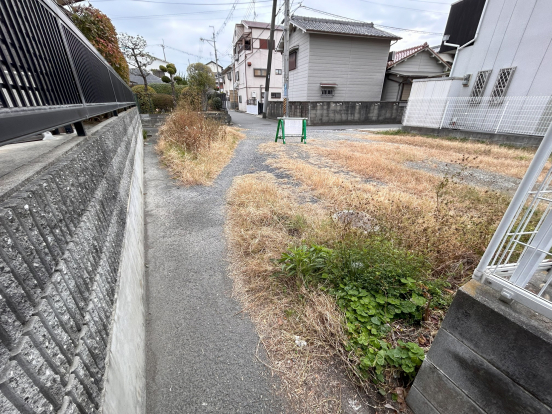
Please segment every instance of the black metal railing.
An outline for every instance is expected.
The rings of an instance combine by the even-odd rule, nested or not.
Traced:
[[[118,75],[72,23],[53,0],[0,0],[0,143],[64,126],[70,124],[76,124],[78,132],[83,133],[81,121],[94,116],[112,112],[135,105],[134,95],[128,86]]]

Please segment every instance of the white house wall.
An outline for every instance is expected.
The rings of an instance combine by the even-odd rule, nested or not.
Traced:
[[[507,96],[548,96],[552,94],[552,0],[488,0],[487,10],[483,18],[478,38],[473,45],[459,51],[452,76],[462,77],[467,74],[473,75],[468,88],[455,84],[451,88],[450,96],[469,96],[478,71],[493,69],[483,96],[489,96],[498,74],[501,68],[517,67],[507,92]]]
[[[239,80],[234,80],[238,83],[237,92],[238,97],[243,101],[239,104],[239,108],[242,112],[247,110],[247,100],[256,97],[259,101],[264,90],[266,79],[264,76],[260,77],[254,77],[254,69],[266,69],[268,60],[268,49],[259,49],[259,38],[266,39],[270,38],[270,29],[265,29],[251,28],[252,46],[252,50],[242,52],[239,57],[239,60],[235,62],[235,72],[239,74]],[[282,62],[282,54],[273,52],[270,89],[269,94],[278,93],[282,94],[282,79],[283,75],[276,75],[276,69],[283,69]],[[276,45],[282,36],[282,31],[275,31],[274,37]],[[269,95],[269,100],[282,100],[280,99],[272,99]]]
[[[289,82],[290,86],[289,93],[289,101],[307,101],[308,72],[309,64],[309,35],[297,28],[290,36],[290,49],[298,47],[297,58],[297,68],[289,72]]]
[[[311,101],[327,100],[344,101],[380,101],[384,79],[390,46],[390,41],[370,38],[315,34],[310,34],[309,44],[308,81],[307,99]],[[337,84],[333,98],[322,97],[320,83],[329,82]]]

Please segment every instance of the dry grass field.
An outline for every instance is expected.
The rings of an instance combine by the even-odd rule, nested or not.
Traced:
[[[356,133],[336,134],[334,139],[310,139],[308,145],[264,143],[259,150],[266,155],[269,171],[237,177],[228,194],[227,232],[235,293],[255,323],[270,360],[262,362],[281,378],[282,391],[299,413],[340,413],[344,403],[338,372],[344,372],[367,393],[363,404],[378,412],[405,411],[404,396],[416,370],[431,344],[454,293],[470,276],[501,218],[512,195],[501,182],[510,183],[513,189],[526,170],[533,155],[530,151],[469,142],[411,136]],[[355,257],[348,264],[348,253]]]

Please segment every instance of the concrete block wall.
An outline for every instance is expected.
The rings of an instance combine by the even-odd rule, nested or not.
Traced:
[[[319,102],[295,101],[290,101],[288,104],[288,117],[299,117],[308,119],[308,125],[354,124],[399,124],[401,123],[405,107],[398,102],[369,102],[365,101],[359,102],[354,101],[350,102],[326,101]],[[273,119],[283,116],[283,102],[273,101],[269,101],[267,109],[267,117]]]
[[[489,287],[472,280],[459,290],[447,315],[407,397],[407,403],[415,414],[463,414],[481,413],[504,414],[529,414],[552,413],[552,372],[550,365],[552,358],[552,321],[540,315],[516,301],[509,305],[499,300],[499,293]]]
[[[142,224],[142,132],[137,110],[133,109],[112,120],[73,148],[0,203],[0,413],[76,413],[117,412],[103,409],[103,401],[110,395],[105,386],[107,378],[115,378],[117,363],[130,356],[117,348],[112,333],[118,314],[142,308],[133,325],[138,331],[138,338],[128,337],[130,343],[142,340],[139,330],[143,328],[143,289],[121,304],[120,296],[128,297],[128,283],[143,284],[143,234],[137,228]],[[124,277],[129,262],[134,262],[134,272],[129,283]],[[146,379],[136,378],[134,386],[143,391]],[[135,400],[146,397],[133,395]]]

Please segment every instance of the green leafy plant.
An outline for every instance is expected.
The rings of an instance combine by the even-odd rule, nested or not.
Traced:
[[[132,89],[136,96],[139,105],[140,113],[150,113],[154,111],[153,101],[152,103],[153,98],[152,98],[155,94],[155,90],[149,86],[147,89],[147,94],[144,85],[135,85]]]
[[[447,286],[446,282],[428,280],[429,266],[423,257],[396,247],[391,242],[375,236],[367,240],[340,242],[333,248],[316,245],[302,245],[289,248],[279,259],[281,270],[280,276],[294,278],[300,284],[319,287],[336,297],[337,305],[344,311],[349,342],[345,345],[347,350],[355,355],[359,363],[359,371],[377,382],[385,382],[385,372],[391,370],[398,371],[408,378],[412,378],[424,359],[424,351],[417,343],[394,339],[392,323],[396,321],[409,325],[419,325],[426,317],[430,308],[448,306],[449,300],[442,292],[442,288]]]

